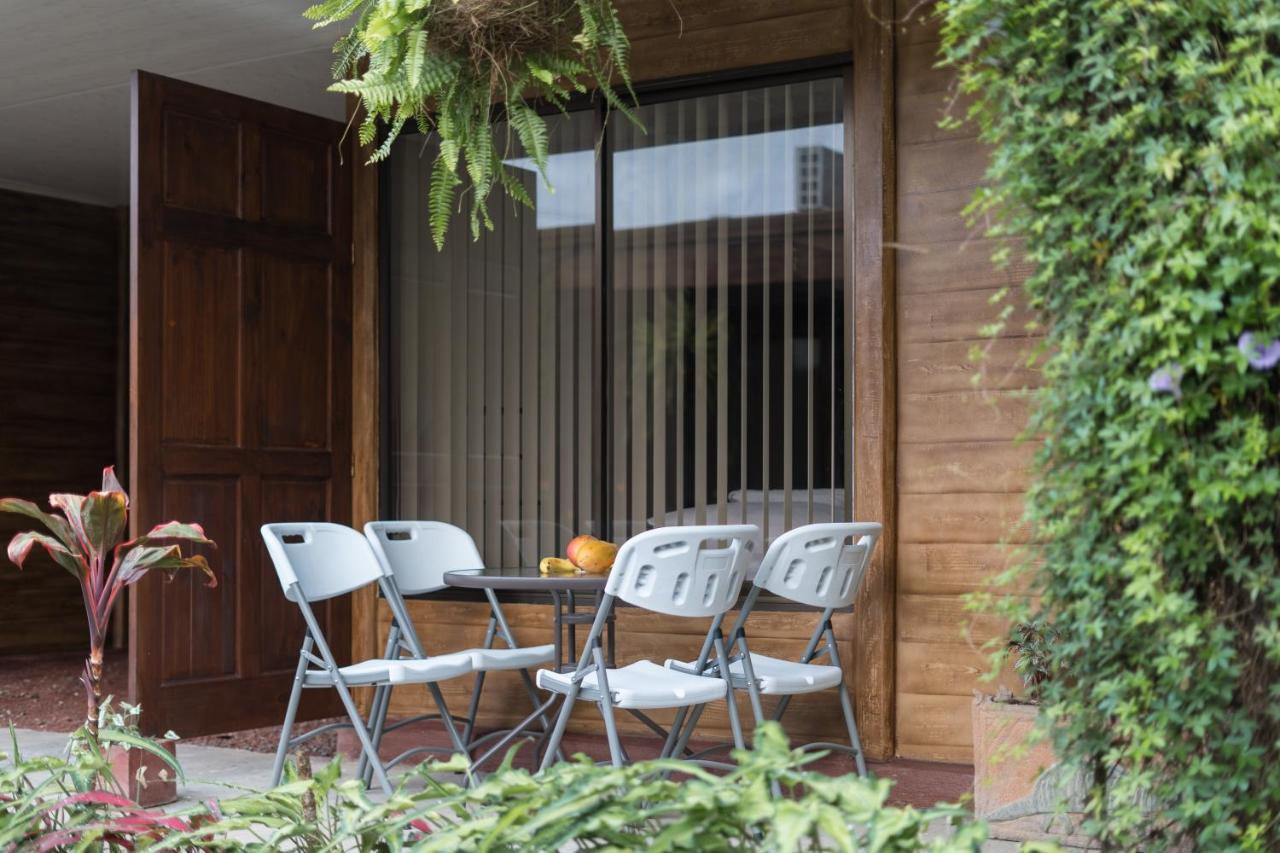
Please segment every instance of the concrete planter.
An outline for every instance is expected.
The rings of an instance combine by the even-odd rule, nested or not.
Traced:
[[[120,788],[128,797],[144,807],[152,807],[174,802],[177,798],[177,781],[173,768],[156,755],[136,747],[129,749],[114,744],[108,747],[107,756],[111,764],[112,774]],[[177,741],[165,740],[157,742],[163,749],[176,756]]]
[[[994,701],[991,696],[979,695],[974,699],[972,715],[975,771],[974,792],[975,817],[989,822],[991,838],[1013,841],[1050,840],[1076,847],[1094,847],[1088,838],[1078,834],[1080,814],[1056,815],[1057,804],[1065,794],[1069,804],[1079,797],[1076,786],[1060,771],[1051,743],[1046,740],[1030,743],[1037,715],[1037,706]]]

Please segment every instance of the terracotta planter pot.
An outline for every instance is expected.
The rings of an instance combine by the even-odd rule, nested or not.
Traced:
[[[171,803],[177,799],[177,781],[173,768],[156,755],[136,747],[127,750],[118,745],[111,745],[107,752],[114,778],[122,791],[141,806],[150,807]],[[177,742],[172,740],[159,741],[159,745],[171,754],[176,756]]]
[[[972,715],[975,771],[974,792],[975,817],[989,822],[991,838],[1014,841],[1050,840],[1076,847],[1095,847],[1088,838],[1078,834],[1080,814],[1056,815],[1056,803],[1074,787],[1056,769],[1058,763],[1051,744],[1045,739],[1030,744],[1038,710],[1036,705],[995,702],[992,696],[975,696]]]

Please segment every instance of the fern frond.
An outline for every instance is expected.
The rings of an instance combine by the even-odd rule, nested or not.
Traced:
[[[443,156],[438,156],[433,164],[428,195],[429,222],[433,240],[438,250],[442,250],[449,223],[453,213],[453,204],[456,188],[461,183],[454,170],[445,160]]]
[[[527,154],[533,161],[544,181],[550,186],[546,171],[546,167],[549,155],[549,135],[544,119],[520,99],[506,102],[508,118]]]

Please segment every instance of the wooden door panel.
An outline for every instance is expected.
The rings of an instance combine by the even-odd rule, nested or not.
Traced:
[[[260,576],[258,599],[263,606],[257,624],[260,641],[262,671],[292,672],[296,665],[299,646],[305,627],[298,608],[284,597],[273,573],[263,572]],[[263,478],[261,482],[261,506],[259,511],[264,523],[279,520],[302,521],[321,521],[330,518],[330,496],[327,481],[301,479]],[[314,609],[327,639],[333,648],[343,648],[349,641],[343,639],[350,636],[342,621],[344,600],[319,603]],[[263,545],[259,550],[260,560],[270,560]]]
[[[241,169],[240,124],[233,119],[191,115],[169,110],[163,118],[163,199],[166,206],[238,217],[240,210],[241,185],[239,181],[208,180],[209,175],[237,175]]]
[[[175,241],[164,243],[163,293],[164,318],[160,346],[163,389],[163,442],[210,445],[239,445],[239,332],[241,312],[238,251],[232,249]]]
[[[149,576],[130,596],[130,686],[148,731],[172,729],[186,736],[281,723],[304,626],[295,606],[285,600],[257,529],[265,522],[310,520],[351,521],[351,298],[350,173],[338,160],[342,124],[138,71],[134,81],[131,332],[131,477],[134,533],[171,518],[201,522],[219,547],[208,555],[221,584],[211,591],[192,576],[167,583]],[[346,657],[350,643],[350,602],[344,597],[316,608],[337,655]],[[334,698],[319,691],[308,694],[300,712],[304,717],[335,713]]]
[[[260,138],[262,167],[261,214],[262,221],[299,227],[322,234],[330,234],[331,222],[330,199],[334,148],[316,141],[289,134],[264,130]]]
[[[328,265],[316,261],[256,254],[250,257],[258,307],[252,363],[261,383],[261,398],[274,404],[259,409],[258,438],[260,446],[271,448],[328,448],[330,444],[330,353],[331,277]]]
[[[201,519],[209,538],[227,545],[220,549],[199,548],[192,551],[203,555],[218,566],[219,586],[213,589],[206,588],[203,578],[194,573],[182,573],[163,585],[163,637],[182,639],[178,642],[167,641],[162,683],[175,683],[186,679],[236,676],[238,671],[235,630],[238,611],[237,597],[237,553],[234,544],[241,540],[238,481],[231,477],[191,479],[177,477],[165,479],[163,499],[165,518]]]

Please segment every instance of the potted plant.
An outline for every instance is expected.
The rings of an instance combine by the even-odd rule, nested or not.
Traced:
[[[169,803],[177,800],[177,785],[180,773],[176,759],[178,735],[170,730],[159,739],[154,740],[143,737],[137,725],[142,711],[140,706],[122,702],[115,708],[109,695],[101,704],[99,711],[99,734],[106,733],[109,741],[103,756],[109,764],[114,785],[128,798],[143,807],[152,807]]]
[[[114,604],[125,587],[137,582],[153,569],[171,574],[187,568],[204,572],[211,588],[217,580],[204,555],[183,555],[180,542],[215,547],[198,524],[172,521],[157,525],[145,535],[127,540],[129,499],[110,466],[103,471],[102,488],[87,495],[53,494],[49,500],[53,513],[44,512],[33,502],[16,498],[0,499],[0,512],[13,512],[39,521],[48,532],[28,531],[16,534],[8,545],[8,558],[20,568],[37,545],[79,582],[87,615],[90,647],[82,678],[86,696],[86,715],[79,747],[99,752],[101,743],[138,749],[171,766],[174,775],[181,773],[173,757],[172,742],[165,746],[140,736],[136,730],[137,707],[126,706],[125,715],[112,714],[101,699],[104,648]],[[115,776],[119,789],[132,791],[139,757],[125,760],[126,777]]]
[[[1011,657],[1025,690],[1018,696],[1002,686],[994,696],[975,692],[972,716],[975,776],[974,783],[974,809],[976,817],[988,822],[992,838],[1014,841],[1058,840],[1074,846],[1089,846],[1089,839],[1079,834],[1080,815],[1071,806],[1080,803],[1088,785],[1081,786],[1076,774],[1059,763],[1049,739],[1037,731],[1040,693],[1051,677],[1051,650],[1058,631],[1044,619],[1033,619],[1013,626],[1003,658]]]
[[[355,16],[354,26],[334,45],[336,82],[330,89],[358,97],[364,112],[357,131],[361,145],[374,146],[370,163],[387,158],[400,131],[411,122],[424,134],[435,134],[441,144],[431,172],[428,209],[432,237],[441,248],[464,176],[470,181],[470,225],[473,236],[493,227],[485,202],[496,187],[504,190],[515,201],[531,209],[533,201],[511,166],[511,157],[527,156],[545,179],[550,147],[548,128],[537,108],[539,101],[565,109],[571,97],[594,90],[608,106],[636,121],[635,115],[612,87],[615,80],[630,92],[629,43],[612,0],[466,0],[399,2],[380,0],[323,0],[304,12],[320,28]],[[495,139],[491,124],[502,115],[511,131],[506,140]],[[512,136],[518,139],[524,154],[513,151]]]

